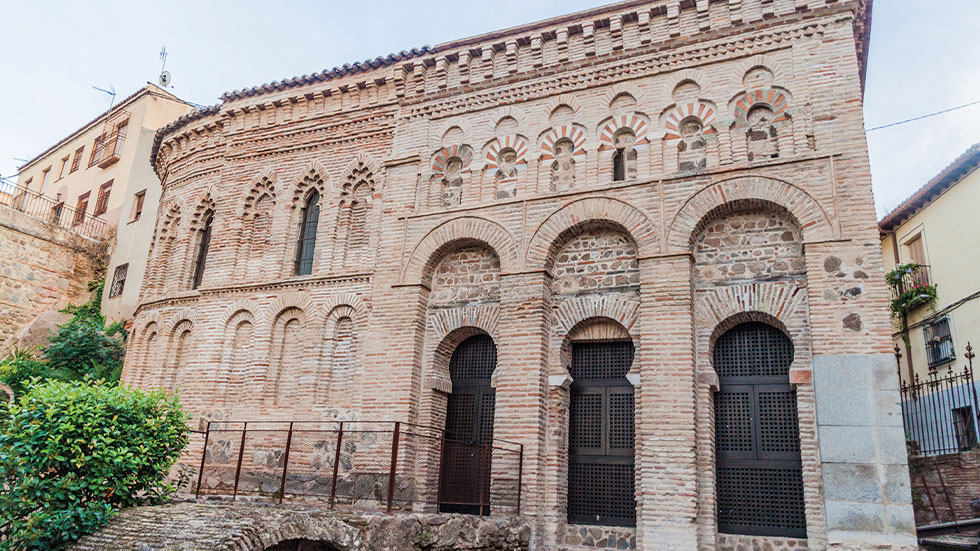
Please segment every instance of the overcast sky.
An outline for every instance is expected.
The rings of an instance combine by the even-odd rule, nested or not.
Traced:
[[[5,33],[0,45],[0,106],[0,176],[15,176],[17,167],[107,108],[109,99],[91,86],[114,87],[120,100],[156,77],[160,70],[159,50],[165,43],[169,54],[166,67],[173,75],[173,92],[192,103],[215,104],[222,92],[316,71],[426,44],[430,45],[595,6],[597,2],[581,0],[499,0],[470,3],[429,0],[389,0],[274,2],[249,0],[223,1],[27,1],[1,0]],[[980,3],[975,0],[877,0],[874,8],[870,66],[865,101],[866,129],[980,99]],[[980,138],[980,104],[945,115],[868,133],[878,216],[890,210]]]

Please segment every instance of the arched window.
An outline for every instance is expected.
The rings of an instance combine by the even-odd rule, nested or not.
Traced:
[[[613,158],[613,165],[614,181],[622,181],[635,178],[637,171],[637,154],[634,146],[636,139],[635,135],[630,129],[625,129],[616,133],[614,137],[614,145],[616,149]]]
[[[572,342],[572,360],[569,372],[572,378],[569,408],[569,443],[568,522],[574,524],[636,526],[634,458],[634,389],[626,376],[633,362],[634,347],[631,341]]]
[[[192,289],[198,288],[202,281],[211,237],[213,217],[213,214],[208,214],[204,224],[199,232],[197,252],[196,256],[192,282]]]
[[[717,468],[717,509],[718,531],[725,533],[767,536],[806,537],[806,528],[796,396],[789,383],[789,370],[795,352],[788,337],[775,327],[760,322],[748,322],[736,326],[719,337],[714,348],[714,367],[719,379],[719,392],[715,394],[715,437]]]
[[[452,354],[449,367],[452,389],[448,396],[440,496],[440,511],[473,514],[489,514],[490,481],[495,401],[495,391],[490,382],[497,360],[496,346],[489,335],[481,334],[470,337],[459,344]],[[481,494],[484,500],[482,506],[472,505],[479,502]]]
[[[302,212],[302,217],[295,264],[295,275],[308,275],[312,273],[313,262],[319,213],[319,204],[320,194],[314,190],[308,197]]]

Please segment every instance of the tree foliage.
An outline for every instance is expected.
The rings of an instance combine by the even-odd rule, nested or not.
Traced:
[[[0,484],[5,489],[0,495],[0,526],[6,538],[0,542],[0,549],[19,550],[56,549],[100,528],[116,509],[146,502],[160,502],[174,492],[166,477],[187,442],[189,428],[178,399],[159,392],[146,392],[109,383],[65,382],[50,380],[33,384],[9,409],[7,418],[0,429]]]
[[[74,315],[71,319],[59,326],[55,334],[50,337],[48,347],[41,347],[39,355],[26,351],[15,351],[0,361],[0,382],[10,385],[18,396],[22,394],[31,378],[66,380],[81,380],[87,378],[112,382],[120,379],[124,358],[126,333],[123,323],[117,322],[106,326],[104,316],[99,312],[104,282],[90,282],[89,287],[92,292],[90,300],[80,305],[70,305],[62,311]]]

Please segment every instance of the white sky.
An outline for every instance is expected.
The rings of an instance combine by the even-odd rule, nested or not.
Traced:
[[[172,0],[164,2],[103,0],[97,2],[0,0],[5,32],[0,45],[0,106],[0,176],[15,176],[17,166],[95,117],[108,106],[108,98],[91,87],[115,87],[119,100],[156,78],[160,70],[159,49],[165,44],[170,55],[166,66],[173,76],[173,92],[190,102],[212,105],[223,92],[303,74],[422,45],[430,45],[595,6],[597,1],[499,0],[472,4],[431,0],[393,0],[264,2],[256,0]],[[873,17],[871,58],[866,93],[866,128],[870,128],[980,99],[980,3],[975,0],[876,0]],[[890,210],[980,138],[980,104],[956,112],[868,134],[878,216]]]

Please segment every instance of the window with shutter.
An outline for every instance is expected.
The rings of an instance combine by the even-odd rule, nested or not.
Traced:
[[[452,354],[449,367],[452,390],[447,397],[447,409],[439,501],[441,512],[453,512],[471,514],[490,514],[490,481],[495,403],[495,391],[491,384],[491,378],[497,362],[496,347],[491,337],[485,334],[471,337],[459,344]]]
[[[806,528],[796,396],[789,383],[789,368],[793,360],[794,350],[790,339],[778,329],[763,323],[752,322],[738,325],[717,338],[714,353],[714,367],[719,379],[719,391],[715,396],[715,432],[717,471],[717,518],[719,531],[725,533],[767,536],[806,537]]]
[[[569,410],[569,450],[568,523],[615,526],[635,526],[634,423],[634,397],[632,385],[626,376],[633,362],[634,350],[632,342],[626,341],[572,343],[571,380]]]

